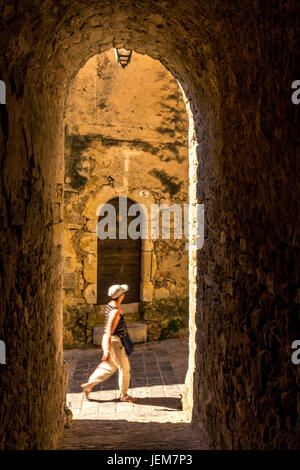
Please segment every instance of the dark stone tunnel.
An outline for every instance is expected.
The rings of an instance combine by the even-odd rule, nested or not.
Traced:
[[[6,365],[0,365],[0,449],[54,449],[62,432],[67,377],[63,360],[62,329],[62,188],[64,177],[64,107],[69,85],[79,69],[92,56],[115,47],[125,47],[159,60],[181,84],[188,103],[193,130],[190,136],[190,165],[194,170],[189,180],[195,194],[192,202],[205,204],[205,245],[190,261],[195,271],[195,281],[189,289],[192,296],[190,321],[195,343],[187,380],[186,406],[193,408],[193,420],[202,422],[209,436],[211,449],[296,449],[299,445],[300,382],[299,367],[291,362],[293,340],[299,339],[300,267],[299,236],[299,151],[296,121],[299,108],[291,102],[291,84],[296,79],[295,26],[296,2],[292,0],[231,2],[226,0],[199,1],[111,0],[11,1],[1,0],[0,5],[0,79],[6,83],[6,105],[1,105],[0,140],[1,177],[0,182],[0,277],[0,336],[7,348]]]

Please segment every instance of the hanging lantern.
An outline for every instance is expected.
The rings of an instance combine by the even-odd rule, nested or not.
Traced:
[[[132,51],[124,48],[116,49],[115,47],[114,50],[117,62],[123,69],[130,63],[131,55],[132,55]]]

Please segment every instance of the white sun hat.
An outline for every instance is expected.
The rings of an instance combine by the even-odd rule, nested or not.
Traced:
[[[122,285],[113,285],[109,288],[108,292],[108,296],[114,299],[127,292],[129,288],[128,285],[124,284]]]

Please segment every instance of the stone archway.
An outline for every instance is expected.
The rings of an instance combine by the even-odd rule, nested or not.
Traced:
[[[139,190],[127,191],[120,193],[110,186],[105,186],[98,191],[99,192],[93,194],[89,199],[85,209],[84,214],[90,222],[94,235],[95,239],[97,239],[97,232],[98,216],[100,208],[110,200],[120,197],[125,196],[131,199],[141,206],[141,208],[145,207],[147,216],[150,217],[151,213],[151,205],[155,203],[154,198],[149,194],[145,197],[141,196]],[[141,272],[140,301],[151,301],[153,293],[152,279],[151,272],[155,273],[155,256],[153,242],[151,238],[142,239],[142,250],[141,257],[142,261],[141,268]],[[95,283],[97,276],[97,262],[96,258],[92,258],[90,266],[90,269],[94,274]],[[148,219],[148,224],[150,227],[150,219]]]
[[[190,110],[190,201],[205,203],[206,214],[205,248],[199,253],[191,253],[190,287],[191,303],[189,390],[194,420],[200,415],[216,448],[296,448],[297,373],[289,357],[299,299],[297,270],[295,264],[298,254],[297,232],[291,221],[296,220],[298,195],[295,190],[297,159],[295,146],[296,108],[291,105],[289,85],[296,77],[296,59],[293,54],[294,34],[294,1],[280,2],[276,5],[257,4],[254,10],[251,0],[238,4],[216,0],[212,2],[185,1],[171,2],[92,1],[85,5],[78,0],[58,3],[49,0],[41,6],[40,2],[3,4],[0,38],[1,51],[0,66],[1,79],[6,83],[6,107],[1,109],[0,144],[2,172],[1,187],[1,255],[2,277],[0,333],[7,346],[7,364],[2,377],[1,398],[1,448],[54,448],[62,428],[66,381],[62,353],[62,297],[61,290],[62,258],[63,110],[69,83],[80,67],[89,57],[115,46],[126,47],[159,60],[181,82]],[[274,17],[282,20],[274,24]]]

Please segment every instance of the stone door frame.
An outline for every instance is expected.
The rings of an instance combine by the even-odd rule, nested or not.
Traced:
[[[150,230],[151,205],[156,202],[149,191],[140,190],[126,191],[119,191],[111,186],[103,186],[98,192],[91,195],[86,204],[83,214],[87,219],[87,223],[90,227],[89,232],[94,234],[97,243],[97,230],[99,207],[114,198],[121,196],[126,196],[138,204],[147,209],[148,226]],[[154,284],[154,280],[156,269],[156,256],[154,250],[154,241],[148,238],[142,240],[141,263],[141,274],[140,297],[140,302],[151,302],[153,298]],[[90,256],[88,261],[89,263],[89,271],[92,272],[92,279],[93,283],[90,284],[95,294],[87,303],[97,304],[97,258],[98,254],[96,251],[96,255]]]

